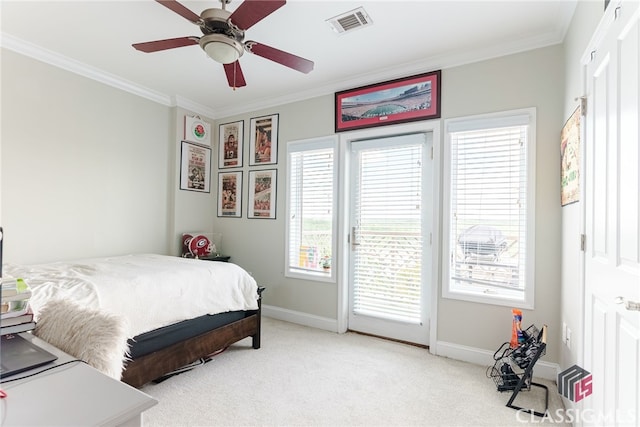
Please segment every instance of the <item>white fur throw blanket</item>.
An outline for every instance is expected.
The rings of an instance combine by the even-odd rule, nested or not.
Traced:
[[[128,327],[126,319],[117,315],[93,309],[89,309],[71,301],[58,299],[48,301],[37,313],[37,324],[33,333],[40,338],[69,354],[84,361],[98,370],[111,377],[120,380],[125,360],[128,353],[127,335]]]

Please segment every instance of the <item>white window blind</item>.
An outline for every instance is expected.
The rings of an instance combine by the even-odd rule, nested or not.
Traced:
[[[419,324],[421,317],[423,231],[423,156],[424,135],[418,134],[396,138],[405,145],[394,145],[393,140],[384,140],[383,146],[360,150],[356,170],[357,189],[354,193],[354,214],[356,219],[353,237],[358,245],[353,257],[354,268],[353,313]]]
[[[302,274],[309,273],[331,277],[334,252],[335,217],[335,147],[328,143],[293,144],[289,147],[288,168],[287,271]]]
[[[447,274],[449,281],[449,291],[474,293],[486,296],[498,296],[525,302],[527,294],[527,286],[533,286],[529,269],[533,268],[530,233],[533,229],[533,219],[531,205],[533,198],[529,154],[531,149],[529,116],[494,117],[490,120],[472,120],[449,126],[450,174],[449,196]]]

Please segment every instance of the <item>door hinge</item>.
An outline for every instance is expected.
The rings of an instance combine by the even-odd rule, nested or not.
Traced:
[[[430,154],[431,160],[435,159],[434,158],[434,147],[431,147]]]
[[[582,96],[581,98],[580,96],[580,106],[581,110],[580,114],[585,117],[586,117],[587,111],[587,98],[586,96]]]
[[[580,247],[581,251],[585,252],[586,250],[586,238],[585,234],[581,234],[580,237]]]

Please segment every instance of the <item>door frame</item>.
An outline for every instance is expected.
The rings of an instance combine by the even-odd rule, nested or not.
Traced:
[[[440,120],[428,120],[414,123],[379,127],[356,131],[341,133],[339,137],[340,176],[349,178],[350,150],[351,142],[363,139],[379,138],[412,133],[432,133],[433,140],[432,147],[433,152],[431,157],[433,162],[432,173],[432,184],[433,204],[431,210],[432,222],[431,227],[432,231],[430,242],[432,247],[431,272],[431,288],[428,294],[429,316],[429,352],[435,354],[437,341],[438,297],[440,289],[440,251],[441,247],[440,230],[441,222],[440,209],[441,199],[440,195],[441,149]],[[348,239],[349,235],[348,231],[350,198],[349,183],[347,179],[343,179],[340,183],[340,196],[338,214],[339,220],[338,233],[339,237],[338,246],[342,268],[338,279],[337,312],[337,328],[339,333],[347,332],[348,324],[349,296],[349,256],[350,252]]]
[[[348,284],[349,296],[348,329],[422,345],[429,345],[430,327],[430,307],[432,280],[430,265],[433,247],[428,240],[431,230],[432,187],[431,183],[433,162],[431,158],[432,134],[420,132],[391,137],[367,139],[350,142],[351,168],[351,176],[345,182],[353,193],[349,206],[351,239],[358,239],[357,249],[352,244],[350,252],[350,271]],[[368,252],[365,236],[354,232],[355,227],[361,231],[359,210],[367,208],[359,207],[355,200],[359,198],[357,194],[366,185],[366,179],[360,175],[361,162],[363,153],[379,152],[377,150],[389,150],[390,154],[396,150],[404,150],[410,147],[412,151],[419,146],[420,160],[416,170],[420,172],[420,234],[421,238],[420,259],[420,278],[418,282],[420,293],[419,303],[420,311],[420,318],[411,320],[394,318],[373,312],[355,312],[355,301],[356,285],[371,284],[358,282],[354,263],[361,251]]]
[[[576,352],[577,363],[583,367],[590,359],[590,353],[593,341],[592,334],[592,308],[588,307],[591,290],[588,286],[587,265],[588,251],[592,243],[588,240],[594,238],[589,233],[587,221],[588,207],[587,199],[591,188],[587,188],[588,181],[593,179],[587,179],[587,175],[594,172],[588,168],[593,161],[592,157],[593,151],[587,139],[588,121],[590,117],[591,111],[586,111],[594,108],[589,98],[594,95],[590,90],[589,70],[594,57],[594,52],[602,48],[603,41],[615,27],[618,16],[617,9],[627,3],[627,11],[630,6],[625,0],[612,0],[606,9],[580,59],[582,75],[582,90],[585,95],[580,98],[582,105],[582,119],[580,136],[581,142],[580,153],[581,157],[580,198],[581,202],[580,215],[580,230],[583,239],[587,239],[586,245],[584,242],[580,255],[580,269],[579,273],[580,293],[580,315],[583,322],[580,347]],[[593,410],[593,402],[587,398],[576,403],[563,399],[568,408],[575,408],[581,411]],[[574,425],[581,426],[591,422],[579,418]],[[639,13],[637,4],[633,10],[635,14]]]

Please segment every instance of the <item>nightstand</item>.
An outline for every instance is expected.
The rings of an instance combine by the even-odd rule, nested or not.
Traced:
[[[231,257],[229,256],[223,255],[217,254],[219,255],[213,255],[205,257],[200,257],[199,259],[203,260],[212,261],[227,262],[229,261]]]

